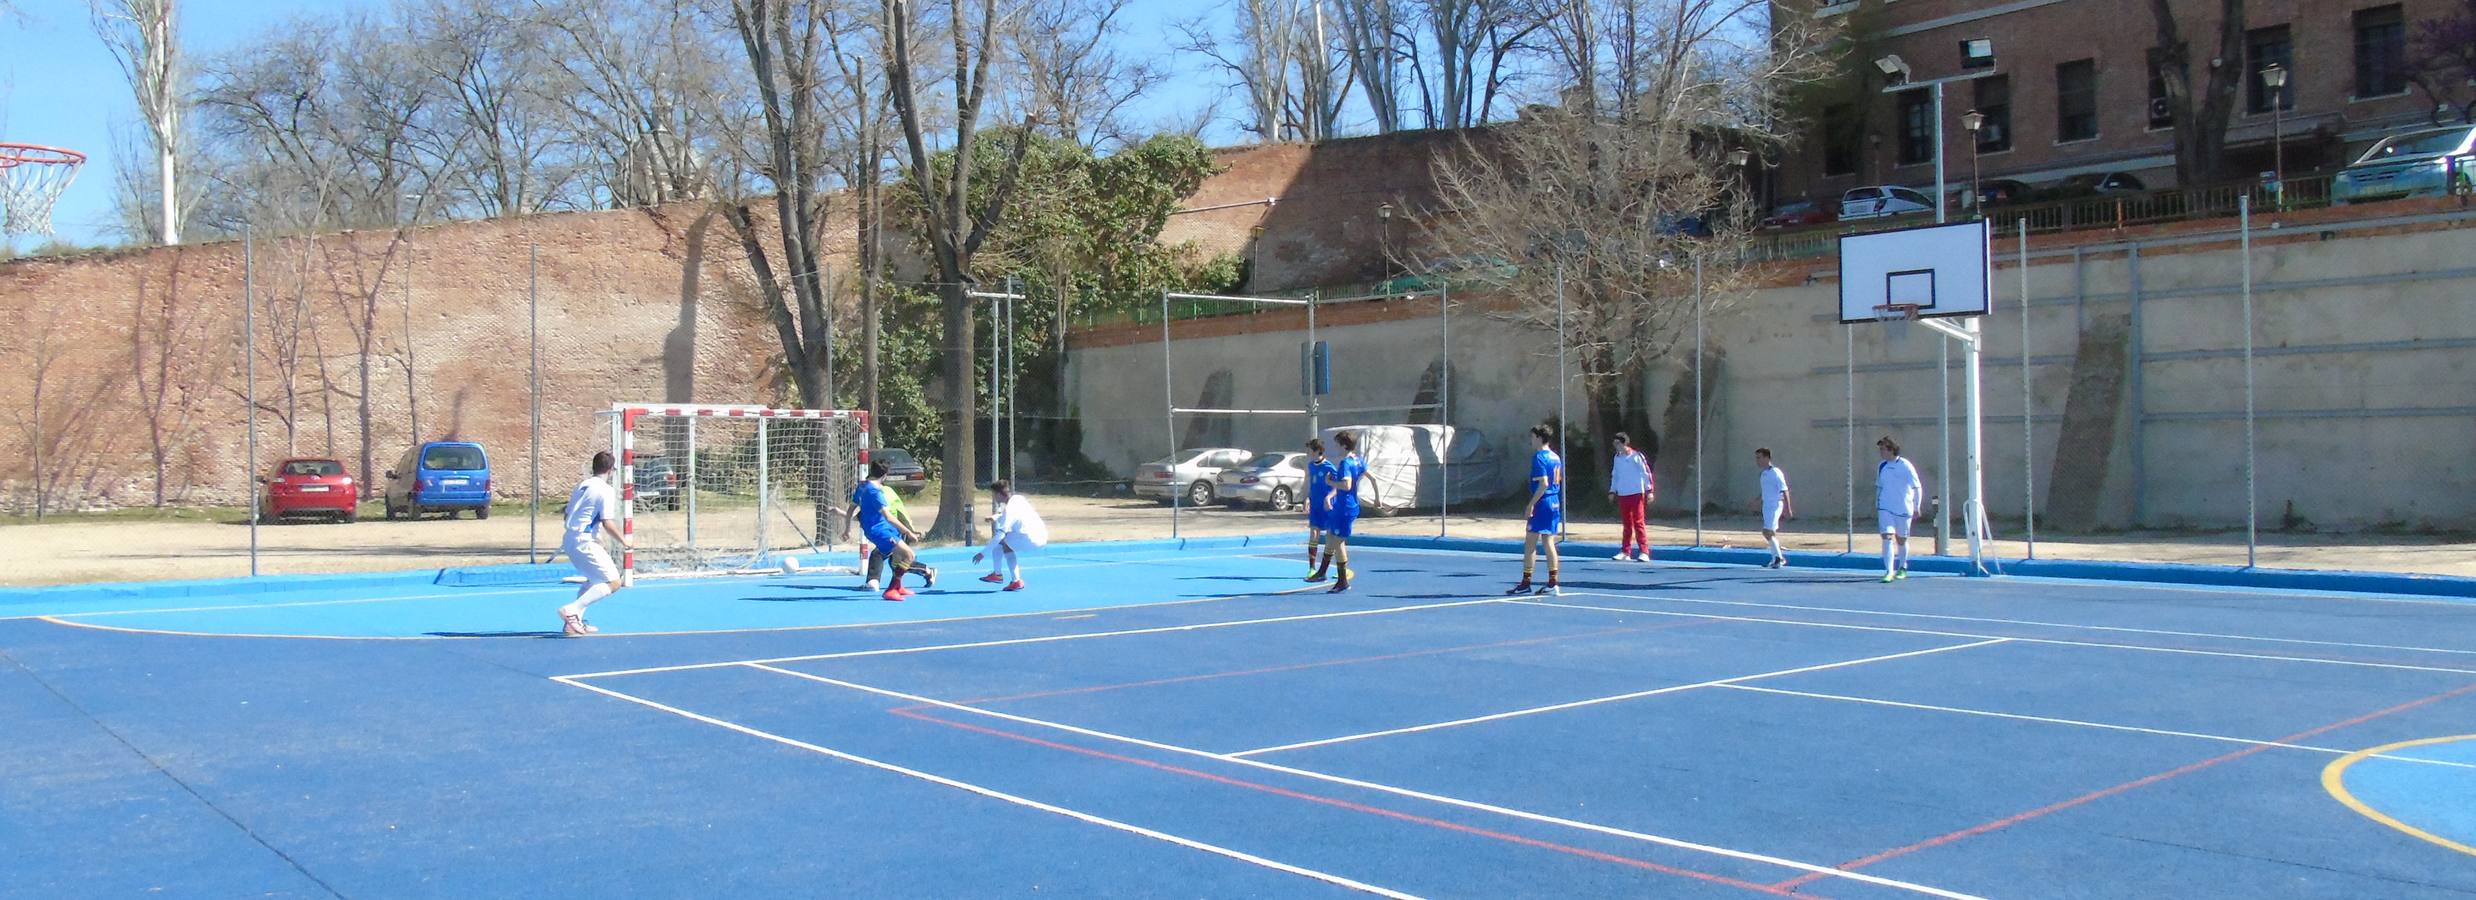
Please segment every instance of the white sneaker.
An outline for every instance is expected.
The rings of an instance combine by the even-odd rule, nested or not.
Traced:
[[[1630,554],[1624,552],[1620,552],[1610,558],[1614,561],[1629,561],[1637,558]]]
[[[879,580],[874,578],[867,580],[864,586],[865,590],[871,592],[877,592],[881,591],[881,584]]]

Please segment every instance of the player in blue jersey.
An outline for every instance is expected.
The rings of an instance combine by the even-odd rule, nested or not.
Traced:
[[[1339,573],[1330,593],[1342,593],[1350,588],[1354,575],[1349,566],[1347,545],[1360,511],[1359,491],[1366,475],[1365,462],[1357,455],[1358,439],[1348,431],[1334,434],[1334,444],[1345,453],[1341,460],[1333,465],[1327,484],[1332,491],[1325,499],[1327,510],[1324,525],[1327,544],[1327,551],[1320,567],[1310,581],[1321,580],[1326,568],[1338,566]]]
[[[1319,583],[1326,579],[1318,564],[1322,544],[1325,538],[1325,524],[1328,517],[1327,501],[1333,491],[1329,481],[1337,477],[1337,468],[1325,456],[1325,447],[1321,438],[1312,438],[1304,445],[1309,456],[1305,483],[1308,533],[1307,546],[1307,562],[1310,570],[1309,583]]]
[[[917,562],[916,555],[909,542],[918,540],[918,535],[901,521],[889,514],[891,489],[882,484],[889,468],[881,460],[869,463],[869,477],[854,488],[851,498],[853,505],[845,519],[844,538],[848,538],[851,525],[857,523],[877,553],[888,560],[891,570],[890,582],[882,597],[889,601],[901,601],[912,594],[901,585],[905,574],[920,574],[923,588],[934,586],[935,570]]]
[[[1559,582],[1560,557],[1556,541],[1563,522],[1562,497],[1564,482],[1564,464],[1552,447],[1553,432],[1542,424],[1530,430],[1536,446],[1530,470],[1530,484],[1533,489],[1527,508],[1522,579],[1507,594],[1534,593],[1532,577],[1538,552],[1544,546],[1549,573],[1545,584],[1535,589],[1538,594],[1561,594]]]

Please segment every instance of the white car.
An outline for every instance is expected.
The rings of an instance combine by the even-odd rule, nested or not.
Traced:
[[[1254,504],[1278,511],[1287,511],[1299,504],[1305,496],[1307,454],[1300,452],[1259,453],[1242,466],[1222,470],[1216,478],[1215,489],[1220,499],[1233,506]]]
[[[1359,490],[1361,510],[1371,514],[1388,515],[1416,508],[1434,508],[1445,501],[1449,473],[1451,502],[1457,506],[1509,495],[1522,482],[1507,479],[1507,460],[1491,446],[1483,433],[1473,428],[1431,424],[1394,425],[1354,425],[1325,428],[1321,435],[1328,448],[1336,448],[1336,434],[1351,431],[1359,440],[1359,452],[1367,472],[1366,482]],[[1529,457],[1526,451],[1519,462],[1526,466]]]
[[[1904,187],[1894,186],[1869,186],[1847,190],[1841,199],[1839,217],[1842,221],[1883,218],[1914,213],[1932,213],[1935,209],[1933,201],[1921,192]]]
[[[1247,450],[1231,448],[1189,448],[1140,466],[1132,479],[1132,490],[1138,496],[1170,502],[1181,492],[1185,494],[1184,505],[1205,507],[1216,499],[1215,478],[1223,470],[1245,464],[1254,454]]]

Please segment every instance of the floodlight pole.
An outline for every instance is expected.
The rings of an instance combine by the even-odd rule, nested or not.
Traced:
[[[254,578],[259,575],[259,544],[258,525],[262,512],[260,507],[262,492],[256,485],[258,457],[256,425],[257,409],[255,394],[254,259],[254,226],[244,225],[243,328],[244,332],[245,380],[244,396],[245,404],[247,459],[245,470],[250,492],[249,515],[249,575]]]

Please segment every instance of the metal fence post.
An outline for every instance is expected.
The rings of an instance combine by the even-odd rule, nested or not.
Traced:
[[[1854,538],[1856,523],[1854,477],[1856,437],[1854,407],[1854,357],[1853,344],[1854,326],[1844,324],[1844,399],[1846,403],[1846,423],[1844,427],[1844,495],[1846,502],[1846,536],[1844,553],[1854,554]]]
[[[528,540],[528,561],[534,563],[541,562],[538,528],[541,505],[541,409],[538,301],[538,243],[529,246],[528,291],[528,317],[530,442]]]
[[[1698,251],[1695,256],[1694,328],[1695,340],[1693,356],[1694,410],[1695,427],[1693,453],[1695,505],[1694,511],[1695,531],[1694,546],[1699,547],[1704,544],[1704,455],[1705,407],[1704,356],[1705,350],[1703,260]]]
[[[1438,419],[1446,428],[1447,439],[1440,455],[1441,480],[1439,510],[1439,538],[1449,535],[1449,515],[1451,488],[1451,449],[1458,441],[1459,435],[1452,416],[1451,395],[1450,288],[1449,282],[1439,288],[1440,345],[1442,357],[1439,370]]]
[[[2036,530],[2034,460],[2033,396],[2031,370],[2028,235],[2026,218],[2019,218],[2016,223],[2020,309],[2021,313],[2021,379],[2024,399],[2023,420],[2024,513],[2026,521],[2026,559],[2035,559]]]
[[[1564,277],[1564,265],[1560,256],[1556,276],[1555,289],[1557,309],[1558,408],[1557,447],[1560,460],[1570,459],[1565,440],[1569,427],[1569,407],[1568,402],[1569,380],[1567,362],[1568,350]],[[1560,519],[1559,538],[1563,538],[1568,526]]]
[[[261,492],[256,483],[258,459],[257,430],[257,404],[255,392],[254,259],[254,226],[244,225],[244,277],[243,281],[245,366],[245,385],[244,389],[247,455],[245,465],[245,488],[249,494],[249,575],[254,578],[260,574],[258,525],[261,517]]]
[[[1176,471],[1178,444],[1175,419],[1174,368],[1170,324],[1170,291],[1164,290],[1161,296],[1161,323],[1164,387],[1164,419],[1168,440],[1166,463],[1174,477]],[[1173,476],[1168,486],[1172,503],[1172,539],[1180,539],[1181,496],[1185,492]]]
[[[2244,367],[2247,533],[2247,568],[2257,566],[2257,530],[2258,526],[2255,434],[2256,388],[2254,369],[2253,268],[2251,245],[2250,197],[2239,198],[2239,225],[2242,254],[2242,290]]]

